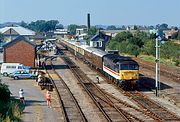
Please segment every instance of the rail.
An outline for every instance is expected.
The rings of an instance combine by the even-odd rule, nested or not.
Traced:
[[[69,88],[64,81],[60,76],[55,70],[51,61],[49,60],[48,62],[48,60],[46,61],[48,65],[46,66],[46,70],[48,74],[49,78],[50,77],[56,91],[58,95],[58,96],[61,106],[64,119],[65,122],[76,121],[87,122],[87,120],[78,103],[76,99],[73,95]],[[49,58],[52,59],[52,58],[53,57]]]

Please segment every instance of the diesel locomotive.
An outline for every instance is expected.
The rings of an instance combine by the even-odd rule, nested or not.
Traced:
[[[124,86],[133,87],[136,85],[139,78],[139,66],[137,62],[133,60],[129,57],[121,56],[117,54],[110,54],[106,52],[96,48],[90,47],[86,45],[82,45],[74,41],[61,41],[61,45],[62,45],[65,47],[72,53],[76,56],[83,60],[85,62],[89,64],[93,67],[97,69],[99,71],[115,81],[118,85],[122,85],[124,88]]]

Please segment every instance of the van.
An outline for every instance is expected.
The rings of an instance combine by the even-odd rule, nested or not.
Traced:
[[[7,76],[18,70],[30,70],[26,68],[27,67],[22,64],[18,63],[2,63],[1,68],[1,73],[3,76]]]

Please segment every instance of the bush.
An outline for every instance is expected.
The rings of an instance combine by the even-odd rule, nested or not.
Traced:
[[[10,94],[11,94],[9,89],[7,85],[3,83],[0,82],[0,121],[11,122],[13,121],[18,122],[20,121],[20,116],[24,108],[23,109],[23,105],[21,105],[19,100],[11,99],[10,98]]]
[[[180,66],[180,60],[177,59],[173,62],[175,62],[175,66]]]
[[[7,102],[10,100],[10,94],[11,94],[9,89],[7,85],[5,84],[0,82],[0,101]]]

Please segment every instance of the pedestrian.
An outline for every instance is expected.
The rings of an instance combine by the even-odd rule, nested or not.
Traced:
[[[24,104],[25,106],[24,93],[22,88],[21,90],[20,88],[19,93],[20,102]]]
[[[38,82],[38,70],[39,69],[35,70],[36,82]]]
[[[48,90],[46,93],[47,106],[50,108],[52,108],[51,105],[51,94]]]
[[[37,87],[42,80],[42,76],[43,75],[39,74],[37,80]]]
[[[97,75],[96,77],[98,85],[100,83],[99,80],[99,76]]]

